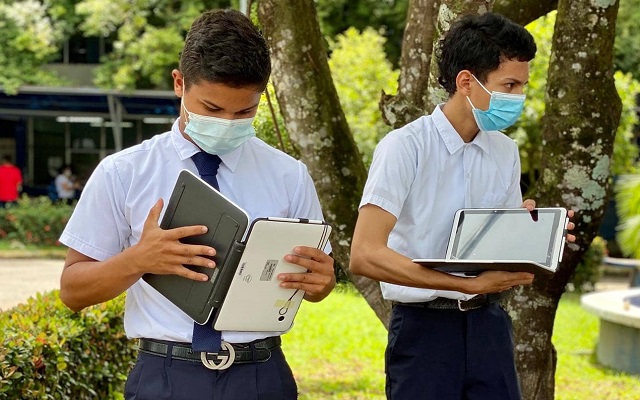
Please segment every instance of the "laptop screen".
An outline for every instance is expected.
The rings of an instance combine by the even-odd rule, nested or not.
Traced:
[[[554,253],[554,233],[560,221],[561,212],[556,209],[537,209],[530,213],[525,209],[496,210],[482,209],[466,209],[461,211],[455,227],[455,234],[448,253],[450,259],[489,260],[531,260],[549,266]]]

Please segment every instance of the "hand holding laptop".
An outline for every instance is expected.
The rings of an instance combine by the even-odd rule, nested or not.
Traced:
[[[572,231],[575,227],[575,223],[571,222],[575,215],[574,211],[568,208],[567,213],[568,222],[566,228],[566,236],[565,241],[571,243],[575,242],[576,236],[572,234],[568,233],[568,231]],[[537,213],[535,209],[536,205],[535,200],[531,199],[525,199],[522,204],[522,208],[526,208],[532,215],[532,219],[534,216],[534,212],[536,212],[535,217],[537,220]]]
[[[517,272],[495,271],[490,270],[481,273],[474,278],[469,280],[470,288],[468,291],[469,294],[484,294],[502,292],[510,289],[515,286],[532,284],[535,275],[527,272]]]
[[[186,267],[183,265],[193,265],[210,269],[215,268],[215,262],[211,259],[217,254],[213,247],[197,244],[192,244],[180,241],[186,238],[204,234],[208,231],[208,227],[201,225],[195,225],[165,230],[161,228],[158,222],[164,203],[160,198],[150,210],[144,224],[139,242],[128,251],[138,252],[144,256],[132,258],[146,263],[138,268],[146,273],[161,275],[177,275],[195,281],[208,281],[208,275]]]
[[[304,297],[306,301],[316,302],[320,301],[326,297],[332,290],[335,286],[336,282],[332,258],[320,249],[304,246],[297,246],[292,254],[285,255],[285,261],[299,265],[307,270],[307,273],[282,273],[277,278],[283,282],[279,286],[289,289],[298,289],[306,292]]]

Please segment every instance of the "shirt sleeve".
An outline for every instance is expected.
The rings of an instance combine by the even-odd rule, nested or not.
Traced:
[[[360,208],[367,204],[375,204],[398,218],[415,178],[417,169],[417,150],[415,145],[410,139],[396,131],[390,133],[380,141],[375,150],[360,204]]]
[[[102,261],[121,252],[126,245],[131,234],[131,228],[124,211],[125,193],[124,187],[113,165],[108,158],[102,161],[91,175],[74,210],[74,211],[61,236],[60,241],[67,246],[91,258]]]

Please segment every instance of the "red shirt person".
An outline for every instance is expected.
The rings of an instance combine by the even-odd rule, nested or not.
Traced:
[[[0,164],[0,206],[3,206],[7,203],[15,202],[18,198],[22,183],[22,174],[19,168],[12,164],[10,156],[4,156]]]

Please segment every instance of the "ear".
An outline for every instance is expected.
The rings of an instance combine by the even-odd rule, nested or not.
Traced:
[[[468,70],[461,70],[456,77],[456,88],[459,93],[464,96],[470,96],[470,88],[471,84],[474,79],[471,72]]]
[[[176,69],[172,70],[173,83],[173,87],[175,95],[180,98],[184,95],[184,79],[182,73],[178,70]]]

